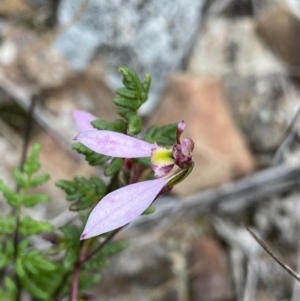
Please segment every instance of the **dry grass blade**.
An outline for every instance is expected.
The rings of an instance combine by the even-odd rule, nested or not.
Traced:
[[[252,236],[261,246],[280,266],[284,269],[293,277],[298,281],[300,282],[300,275],[298,274],[292,269],[281,261],[278,257],[274,255],[266,245],[252,230],[247,227],[246,228]]]

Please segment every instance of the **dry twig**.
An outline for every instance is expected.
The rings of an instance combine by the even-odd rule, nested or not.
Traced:
[[[294,270],[284,263],[275,255],[273,253],[261,239],[249,228],[247,228],[247,229],[252,236],[261,246],[275,261],[295,279],[300,282],[300,275],[294,271]]]

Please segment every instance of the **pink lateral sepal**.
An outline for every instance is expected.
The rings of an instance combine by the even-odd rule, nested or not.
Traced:
[[[140,215],[148,208],[167,182],[167,178],[157,178],[159,179],[150,180],[141,182],[126,186],[115,191],[114,191],[103,198],[92,211],[88,219],[84,230],[80,239],[86,239],[117,229],[129,223]]]
[[[88,112],[80,110],[74,110],[73,112],[72,110],[72,114],[76,124],[79,131],[80,132],[95,130],[95,129],[91,124],[92,121],[97,119],[97,117],[93,115]]]
[[[114,157],[127,158],[132,158],[151,157],[151,150],[155,147],[154,145],[139,139],[123,134],[115,132],[103,130],[94,130],[80,133],[75,139],[83,144],[90,149],[98,153],[105,155]]]

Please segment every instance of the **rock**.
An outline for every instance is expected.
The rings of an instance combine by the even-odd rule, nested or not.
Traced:
[[[295,15],[300,16],[300,5],[299,1],[295,0],[287,0],[286,2],[289,6],[292,11]]]
[[[199,238],[193,240],[191,244],[191,248],[189,256],[189,267],[191,272],[190,281],[191,301],[227,301],[233,300],[234,296],[231,283],[232,279],[228,266],[225,254],[218,242],[210,238]]]
[[[44,114],[47,114],[48,122],[52,127],[56,127],[64,137],[69,139],[69,143],[78,133],[71,112],[74,110],[83,110],[88,111],[100,119],[104,119],[108,121],[114,121],[118,116],[116,113],[116,107],[112,100],[114,95],[105,82],[104,79],[96,75],[92,70],[88,70],[83,74],[75,75],[64,82],[61,86],[43,90],[39,95],[39,103],[42,106]]]
[[[223,76],[223,82],[224,92],[234,118],[237,124],[239,125],[252,149],[260,153],[273,152],[279,147],[284,137],[288,127],[299,107],[300,93],[294,89],[289,79],[280,74],[271,74],[259,77],[251,76],[242,77],[236,74]]]
[[[6,77],[12,80],[19,85],[36,92],[46,88],[58,86],[69,77],[71,76],[73,72],[69,65],[60,53],[56,49],[49,47],[48,43],[32,31],[26,30],[5,24],[1,33],[2,41],[0,48],[0,53],[1,55],[0,66]]]
[[[37,120],[61,141],[70,145],[72,140],[77,135],[77,130],[71,115],[71,110],[86,110],[91,112],[98,117],[112,121],[116,118],[115,106],[112,102],[113,94],[105,82],[103,72],[103,66],[98,62],[87,68],[83,74],[75,72],[68,63],[58,51],[50,46],[33,32],[4,24],[1,32],[3,41],[0,45],[0,86],[18,102],[20,106],[28,109],[32,96],[36,95],[38,100],[36,108]]]
[[[98,58],[106,64],[106,73],[108,82],[113,89],[120,87],[121,82],[117,69],[121,66],[126,66],[134,70],[142,77],[148,72],[153,77],[150,99],[155,102],[147,102],[148,109],[153,106],[166,82],[166,78],[170,71],[179,66],[184,56],[189,50],[200,21],[201,8],[205,0],[191,1],[188,6],[184,0],[169,1],[165,0],[148,1],[142,0],[135,0],[127,1],[125,5],[121,5],[122,1],[91,0],[82,14],[81,18],[72,24],[69,30],[58,37],[54,47],[60,50],[76,69],[82,70],[86,68],[92,59]],[[58,9],[58,24],[63,25],[70,21],[83,2],[80,0],[61,0]]]
[[[285,69],[283,65],[274,54],[263,42],[256,33],[255,28],[255,22],[248,17],[230,19],[224,18],[213,18],[208,20],[198,37],[190,59],[188,65],[188,70],[193,73],[199,75],[204,75],[223,76],[229,74],[235,73],[241,76],[261,76],[272,73],[286,73]]]
[[[10,17],[20,15],[26,13],[24,14],[28,13],[27,14],[32,12],[32,8],[30,6],[26,1],[18,0],[2,0],[0,3],[0,14],[3,16]]]
[[[256,296],[256,300],[261,301],[276,301],[276,300],[272,294],[272,293],[265,290],[259,289],[257,289]]]
[[[222,93],[221,83],[217,78],[199,77],[187,74],[178,74],[172,77],[160,106],[158,110],[148,123],[160,125],[177,122],[183,119],[186,123],[186,130],[183,136],[192,138],[195,142],[194,157],[196,165],[191,175],[183,182],[175,186],[174,191],[182,195],[190,194],[199,190],[221,184],[239,176],[246,174],[252,171],[254,167],[253,159],[241,135],[232,120]]]
[[[253,150],[264,153],[272,152],[280,145],[291,119],[294,113],[288,108],[299,101],[285,96],[291,85],[287,70],[284,65],[264,42],[256,31],[256,22],[248,17],[231,19],[221,18],[209,20],[205,26],[203,32],[199,37],[189,64],[189,70],[195,74],[204,75],[212,75],[221,77],[225,95],[231,110],[232,114]]]
[[[261,233],[265,233],[271,235],[275,232],[276,234],[276,243],[279,247],[281,246],[285,251],[292,250],[297,250],[297,240],[294,239],[298,234],[298,221],[300,217],[299,205],[298,201],[299,201],[297,193],[290,193],[279,198],[274,198],[270,200],[270,202],[266,203],[260,208],[256,212],[253,219],[257,227]]]
[[[277,54],[288,64],[291,69],[291,71],[295,68],[299,67],[300,63],[300,59],[299,55],[300,51],[300,43],[298,38],[300,34],[300,17],[293,13],[292,9],[285,2],[278,4],[275,8],[260,15],[257,21],[257,31],[265,41],[269,44],[271,49]]]

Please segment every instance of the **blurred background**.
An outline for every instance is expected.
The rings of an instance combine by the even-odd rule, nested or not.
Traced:
[[[130,240],[130,248],[114,258],[111,266],[102,272],[104,277],[96,292],[101,300],[116,301],[251,301],[300,300],[300,285],[266,254],[244,228],[250,225],[281,259],[296,270],[300,263],[300,201],[299,188],[300,166],[300,80],[300,0],[293,0],[96,0],[0,0],[0,136],[0,177],[14,186],[11,169],[19,164],[26,134],[30,132],[29,144],[39,140],[43,145],[41,160],[44,171],[51,174],[51,182],[42,189],[51,196],[52,202],[30,213],[37,218],[51,220],[57,228],[75,217],[69,212],[63,193],[53,185],[57,179],[70,179],[77,175],[87,176],[99,171],[91,167],[71,150],[72,139],[76,134],[76,128],[71,116],[71,110],[79,109],[88,111],[99,117],[112,122],[116,116],[113,102],[114,90],[122,85],[118,66],[130,67],[142,77],[147,72],[151,74],[153,81],[148,103],[139,111],[147,126],[154,124],[162,125],[184,119],[187,125],[184,135],[194,140],[196,168],[186,181],[178,185],[171,194],[158,199],[156,214],[139,219],[118,236]],[[9,212],[0,196],[0,214]],[[29,110],[33,120],[29,125]]]

